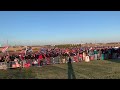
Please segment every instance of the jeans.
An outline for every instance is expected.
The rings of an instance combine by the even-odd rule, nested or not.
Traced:
[[[98,54],[95,54],[95,60],[97,60],[97,58]]]

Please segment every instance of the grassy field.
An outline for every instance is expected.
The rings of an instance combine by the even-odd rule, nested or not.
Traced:
[[[69,64],[59,64],[51,65],[40,67],[34,67],[19,69],[2,70],[0,70],[0,79],[120,79],[120,60],[100,60],[96,61],[92,61],[88,63],[84,62],[75,63]]]

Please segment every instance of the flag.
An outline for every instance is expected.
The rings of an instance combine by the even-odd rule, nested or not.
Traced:
[[[3,54],[6,50],[7,52],[8,47],[9,46],[5,46],[2,50]]]

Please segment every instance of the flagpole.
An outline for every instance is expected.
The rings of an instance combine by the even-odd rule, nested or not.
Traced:
[[[8,51],[9,47],[8,44],[8,40],[7,38],[7,43],[8,49],[6,50],[6,54],[10,53]]]

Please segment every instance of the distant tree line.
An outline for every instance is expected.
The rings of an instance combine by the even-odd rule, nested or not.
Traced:
[[[54,46],[60,48],[64,48],[77,47],[81,47],[81,44],[65,44],[61,45],[56,45]]]

